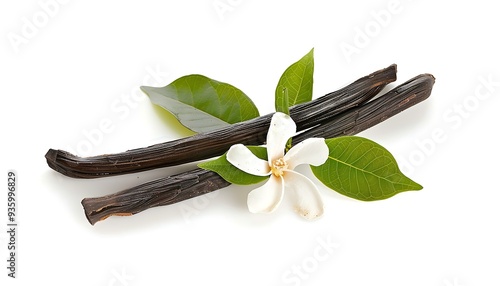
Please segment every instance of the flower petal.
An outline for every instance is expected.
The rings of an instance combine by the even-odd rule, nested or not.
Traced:
[[[296,125],[290,116],[280,112],[276,112],[272,117],[270,127],[267,136],[267,148],[269,165],[272,165],[272,162],[283,157],[287,141],[296,133]]]
[[[296,212],[300,215],[309,220],[317,218],[323,215],[324,209],[322,200],[318,190],[316,186],[310,179],[299,173],[292,171],[286,171],[284,175],[285,184],[285,188],[294,196],[294,207]]]
[[[282,177],[278,177],[272,175],[266,183],[260,187],[253,190],[248,194],[247,203],[250,212],[255,213],[269,213],[275,210],[282,200],[284,191],[284,185]]]
[[[232,145],[226,155],[227,160],[233,165],[239,169],[245,172],[253,175],[262,176],[266,176],[270,174],[270,168],[268,162],[259,158],[252,153],[247,147],[241,144]]]
[[[293,170],[297,166],[301,164],[309,164],[314,166],[318,166],[324,164],[328,158],[329,154],[329,149],[325,142],[324,138],[310,138],[301,142],[294,146],[288,151],[284,157],[284,161],[288,164],[288,169]]]

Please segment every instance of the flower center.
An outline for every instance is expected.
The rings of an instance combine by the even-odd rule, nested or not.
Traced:
[[[281,159],[273,160],[271,168],[272,174],[278,177],[282,176],[283,175],[283,171],[287,169],[288,167],[287,163],[285,162],[283,158],[279,158]]]

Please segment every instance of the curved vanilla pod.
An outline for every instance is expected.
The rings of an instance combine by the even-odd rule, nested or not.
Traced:
[[[107,196],[83,199],[82,203],[86,217],[92,225],[113,215],[133,215],[153,207],[173,204],[229,186],[231,184],[214,172],[197,168],[196,169],[167,177],[154,180]],[[318,126],[309,129],[294,137],[292,142],[296,144],[308,138],[315,137],[331,138],[346,135],[352,135],[371,127],[424,100],[430,96],[434,82],[434,77],[428,73],[416,77],[398,86],[379,97],[358,107],[350,109],[334,117]]]
[[[329,120],[302,133],[293,138],[293,142],[299,142],[312,137],[330,138],[349,135],[354,135],[375,125],[426,99],[430,96],[435,80],[434,76],[430,74],[421,74],[392,89],[383,95],[357,107],[333,117]]]
[[[247,145],[259,145],[264,144],[272,113],[257,118],[225,127],[211,132],[201,133],[188,137],[154,145],[148,147],[129,150],[121,153],[84,157],[79,157],[62,150],[49,149],[45,156],[49,167],[60,173],[70,177],[81,178],[94,178],[138,172],[163,167],[172,166],[219,156],[226,152],[230,146],[239,143]],[[303,130],[317,125],[344,111],[359,105],[371,99],[381,91],[387,84],[396,80],[396,64],[361,78],[345,87],[311,101],[290,108],[290,115],[297,124],[297,130]]]

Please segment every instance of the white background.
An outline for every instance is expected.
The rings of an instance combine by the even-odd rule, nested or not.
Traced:
[[[35,285],[41,283],[76,285],[366,285],[447,286],[499,285],[500,254],[498,164],[498,136],[500,80],[498,28],[500,12],[488,1],[461,2],[413,1],[345,1],[341,5],[330,1],[212,1],[59,1],[2,1],[0,5],[0,73],[2,141],[0,172],[14,169],[18,172],[18,280],[7,278],[7,232],[0,232],[1,278],[10,285]],[[315,98],[337,89],[362,76],[394,63],[398,64],[398,84],[420,73],[432,73],[437,79],[430,99],[361,134],[382,144],[393,153],[407,175],[424,186],[421,192],[406,192],[381,202],[359,202],[320,187],[327,210],[321,219],[310,223],[297,216],[286,203],[271,215],[251,215],[246,208],[246,194],[253,188],[232,186],[205,197],[170,206],[152,209],[131,217],[113,217],[92,226],[86,221],[80,202],[83,198],[112,193],[153,179],[187,170],[194,165],[168,168],[124,176],[91,180],[68,179],[47,167],[44,156],[48,148],[82,150],[91,155],[116,152],[191,135],[169,116],[136,90],[142,85],[164,86],[182,75],[198,73],[235,85],[252,98],[263,115],[273,111],[274,87],[285,68],[315,47]],[[96,132],[102,120],[111,122],[112,128],[91,143],[85,134]],[[6,221],[6,191],[0,197],[2,221]],[[346,55],[341,47],[351,45],[353,53]],[[310,176],[308,168],[300,170]]]

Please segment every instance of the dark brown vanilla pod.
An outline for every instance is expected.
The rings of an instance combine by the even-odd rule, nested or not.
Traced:
[[[132,215],[153,207],[172,204],[231,185],[214,172],[197,168],[197,169],[164,178],[159,179],[113,194],[101,197],[84,199],[82,203],[87,219],[92,225],[113,215]],[[431,93],[435,78],[427,73],[416,77],[398,86],[379,97],[358,107],[347,110],[316,127],[309,129],[294,137],[292,142],[296,144],[308,138],[315,137],[331,138],[346,135],[353,135],[375,125],[428,98]]]
[[[110,216],[125,216],[132,215],[153,207],[171,204],[182,201],[201,195],[229,186],[231,184],[226,181],[216,173],[198,168],[185,172],[179,174],[158,179],[106,196],[94,198],[86,198],[81,201],[88,221],[93,225],[97,222],[105,219]]]
[[[331,119],[300,134],[293,138],[294,142],[297,143],[311,137],[332,138],[336,137],[356,134],[373,126],[428,98],[430,96],[435,80],[434,76],[430,74],[422,74],[411,79],[387,92],[383,95],[356,108],[349,110],[331,118]]]
[[[65,151],[50,149],[45,155],[48,165],[56,171],[69,177],[82,178],[94,178],[138,172],[163,167],[172,166],[219,156],[226,152],[230,146],[239,143],[247,145],[260,145],[264,143],[272,114],[268,114],[257,118],[236,124],[210,132],[197,134],[193,136],[154,145],[148,147],[135,149],[120,153],[87,157],[79,157]],[[361,78],[345,87],[316,99],[290,108],[290,115],[295,122],[299,131],[315,126],[344,111],[359,105],[371,99],[389,83],[396,80],[396,64]]]

